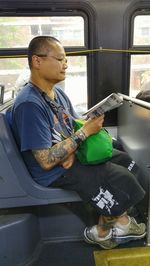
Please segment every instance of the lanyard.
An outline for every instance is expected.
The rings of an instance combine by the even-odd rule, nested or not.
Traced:
[[[71,125],[69,118],[70,117],[72,116],[67,112],[66,111],[63,107],[63,106],[59,104],[55,101],[49,98],[45,92],[43,92],[42,95],[47,104],[51,107],[56,116],[57,116],[60,123],[62,129],[62,133],[61,133],[65,138],[70,136],[72,132]],[[64,121],[64,116],[65,114],[65,118],[66,124]]]
[[[61,126],[62,130],[60,133],[64,139],[68,137],[72,134],[72,126],[69,118],[72,118],[74,121],[74,118],[64,109],[62,105],[53,100],[44,92],[38,87],[30,82],[28,83],[32,85],[32,87],[39,91],[42,97],[50,108],[52,109],[54,113],[57,117]],[[65,118],[65,123],[64,121]]]

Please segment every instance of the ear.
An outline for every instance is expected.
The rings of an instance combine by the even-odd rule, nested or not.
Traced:
[[[32,58],[32,64],[34,68],[39,69],[41,64],[41,58],[36,55],[33,55]]]

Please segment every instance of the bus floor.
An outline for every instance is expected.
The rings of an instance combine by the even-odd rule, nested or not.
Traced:
[[[48,243],[44,245],[43,246],[40,253],[38,258],[28,265],[33,266],[100,266],[108,265],[103,263],[97,264],[97,263],[94,258],[94,252],[97,251],[102,251],[103,249],[96,245],[90,245],[86,243],[83,241],[77,241],[75,242],[68,242],[52,243]],[[128,248],[131,256],[132,252],[131,250],[130,252],[130,248],[144,247],[145,245],[146,239],[141,239],[143,240],[134,241],[128,242],[130,243],[123,244],[116,248],[112,250],[111,251],[113,255],[113,250],[118,251],[121,249]],[[108,252],[109,251],[105,250],[105,255],[107,251]],[[117,265],[121,265],[123,264],[119,264]],[[138,254],[138,249],[137,252]]]

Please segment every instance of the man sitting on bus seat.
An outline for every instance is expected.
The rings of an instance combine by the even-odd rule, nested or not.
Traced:
[[[59,40],[53,37],[47,36],[38,36],[31,40],[28,49],[28,61],[31,72],[30,81],[18,94],[15,100],[12,111],[12,127],[14,135],[29,171],[36,182],[46,187],[58,187],[76,191],[84,201],[92,205],[99,215],[99,220],[97,225],[85,228],[84,233],[84,237],[87,242],[92,244],[96,244],[105,249],[110,249],[115,247],[122,243],[143,238],[146,233],[146,227],[144,223],[137,223],[135,219],[127,214],[127,210],[142,200],[146,193],[138,181],[143,174],[135,163],[125,152],[114,150],[112,158],[105,163],[94,165],[82,165],[76,158],[76,151],[81,143],[89,136],[99,131],[102,127],[104,119],[103,115],[96,118],[87,120],[81,129],[73,133],[73,124],[72,117],[77,117],[70,101],[64,92],[55,84],[65,79],[67,67],[67,60],[64,49]],[[61,112],[56,108],[61,105]],[[68,112],[72,115],[67,115]]]

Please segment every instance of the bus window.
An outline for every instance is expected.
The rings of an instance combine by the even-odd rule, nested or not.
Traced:
[[[131,67],[130,84],[130,95],[131,97],[135,97],[140,90],[150,89],[150,55],[144,54],[141,55],[132,55],[131,58]]]
[[[138,15],[134,17],[133,30],[133,38],[131,46],[132,46],[131,49],[139,50],[137,54],[135,51],[135,54],[131,54],[130,69],[130,91],[129,95],[132,97],[135,97],[139,91],[147,89],[150,89],[150,37],[150,15]],[[140,52],[140,50],[145,50],[148,52],[144,53]]]
[[[27,59],[25,58],[0,58],[0,82],[3,86],[3,93],[1,93],[1,104],[2,104],[12,99],[14,96],[16,88],[18,89],[16,86],[16,82],[18,78],[21,74],[25,66],[26,64],[27,66]],[[24,81],[23,79],[22,81],[20,81],[21,85],[20,88],[23,85]]]
[[[84,19],[80,16],[68,16],[64,17],[60,16],[55,17],[0,17],[0,48],[14,48],[27,47],[31,39],[36,36],[41,35],[51,35],[57,38],[62,42],[63,46],[84,46],[85,41],[84,40]]]
[[[9,100],[10,95],[8,95],[8,91],[16,92],[11,95],[15,95],[28,81],[30,76],[30,71],[28,67],[27,56],[26,54],[28,45],[31,39],[39,35],[50,35],[59,39],[65,48],[66,54],[69,49],[69,53],[67,56],[68,62],[68,66],[66,80],[60,84],[62,88],[67,94],[71,100],[77,113],[80,114],[84,113],[87,109],[87,55],[81,53],[81,49],[87,49],[87,40],[85,32],[85,19],[81,16],[75,15],[77,16],[53,16],[49,17],[47,16],[35,17],[0,17],[0,78],[2,86],[3,95],[5,96],[3,100],[1,100],[1,105],[5,100]],[[78,51],[71,56],[70,52]],[[78,53],[79,49],[80,53]]]
[[[134,20],[134,24],[133,41],[133,45],[136,46],[136,45],[141,46],[145,46],[150,45],[150,15],[137,15]]]
[[[67,75],[65,81],[64,81],[62,86],[61,86],[69,97],[76,111],[79,115],[82,115],[87,109],[87,101],[86,103],[87,95],[87,63],[86,56],[78,56],[72,57],[68,56],[67,58],[68,60],[68,64]]]

